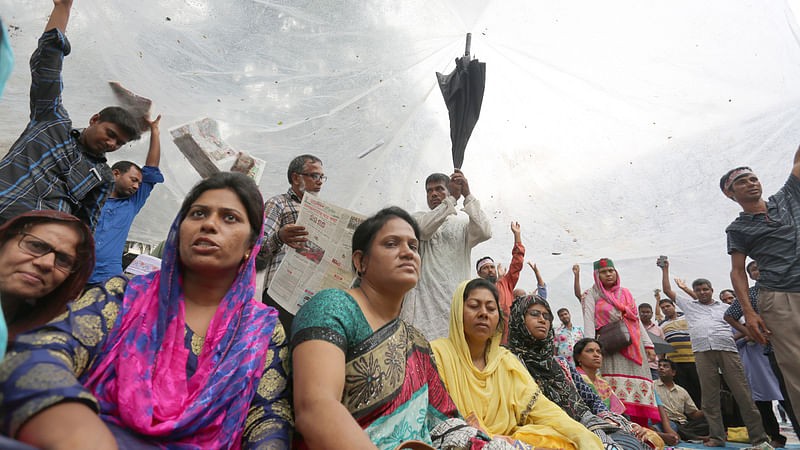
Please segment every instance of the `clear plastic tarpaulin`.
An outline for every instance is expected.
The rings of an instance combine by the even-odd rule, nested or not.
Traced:
[[[183,196],[200,177],[172,142],[167,130],[206,117],[217,120],[222,138],[235,149],[266,161],[260,184],[264,198],[287,191],[287,163],[297,154],[312,153],[322,158],[327,179],[320,197],[367,215],[388,204],[412,210],[426,209],[423,180],[432,172],[452,172],[448,116],[434,72],[449,73],[464,50],[465,33],[472,32],[472,54],[487,64],[482,113],[467,147],[463,168],[473,192],[493,221],[494,238],[473,250],[474,260],[487,254],[508,265],[513,239],[508,223],[520,221],[528,259],[536,262],[548,283],[553,307],[570,306],[575,317],[579,307],[572,294],[572,263],[581,263],[583,288],[591,285],[591,261],[605,256],[615,260],[623,282],[640,302],[653,300],[652,289],[661,286],[656,256],[669,254],[673,275],[684,278],[709,277],[717,291],[730,286],[724,228],[738,213],[738,205],[722,196],[717,181],[728,168],[750,164],[763,181],[765,196],[774,193],[788,177],[800,136],[800,52],[795,1],[584,1],[562,2],[499,0],[310,1],[222,0],[75,0],[67,33],[73,48],[64,65],[64,103],[76,127],[86,126],[91,115],[116,101],[107,81],[117,81],[130,90],[153,100],[153,112],[162,114],[162,168],[167,182],[157,187],[133,225],[130,238],[153,243],[164,238]],[[47,0],[0,0],[0,12],[17,60],[0,105],[0,152],[8,149],[27,124],[30,77],[27,63],[53,5]],[[144,163],[148,135],[110,155],[110,162],[125,159]],[[536,282],[527,266],[518,286],[531,291]]]

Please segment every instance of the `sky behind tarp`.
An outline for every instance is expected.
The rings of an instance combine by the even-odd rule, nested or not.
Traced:
[[[413,211],[426,209],[423,182],[428,173],[452,171],[447,113],[434,72],[449,72],[464,49],[465,33],[472,32],[472,54],[488,65],[482,114],[467,148],[463,169],[474,193],[493,220],[494,238],[473,250],[473,260],[488,254],[507,265],[513,240],[508,223],[520,221],[528,259],[537,262],[549,286],[553,307],[569,306],[576,316],[580,308],[572,295],[572,263],[581,263],[583,289],[591,286],[591,261],[604,257],[615,259],[623,282],[639,301],[652,301],[652,289],[661,285],[655,257],[669,254],[674,275],[690,280],[700,276],[711,279],[717,292],[730,285],[724,228],[738,213],[738,206],[719,193],[718,178],[731,167],[750,164],[761,177],[766,195],[774,193],[787,178],[800,137],[800,53],[795,1],[559,2],[529,1],[384,1],[142,0],[135,2],[76,0],[67,33],[74,49],[64,65],[65,104],[76,126],[86,126],[89,116],[114,101],[106,81],[113,80],[154,101],[156,112],[163,114],[162,131],[204,116],[219,120],[224,138],[234,147],[269,161],[260,186],[265,197],[287,191],[286,167],[293,156],[308,152],[321,156],[328,179],[321,197],[367,215],[390,203]],[[29,78],[27,62],[51,10],[52,2],[0,0],[0,12],[16,53],[16,66],[0,104],[0,146],[8,149],[27,123]],[[133,227],[130,238],[150,242],[162,240],[183,196],[199,178],[168,137],[162,132],[164,185],[157,187]],[[109,157],[144,162],[148,136],[124,148]],[[535,283],[532,271],[525,267],[519,286],[531,290]],[[380,142],[384,144],[361,160],[356,156]]]

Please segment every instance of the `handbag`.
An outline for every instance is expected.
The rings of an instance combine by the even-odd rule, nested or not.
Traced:
[[[631,344],[632,342],[630,334],[624,320],[618,320],[607,324],[597,330],[597,340],[601,343],[603,354],[608,355],[615,354]]]

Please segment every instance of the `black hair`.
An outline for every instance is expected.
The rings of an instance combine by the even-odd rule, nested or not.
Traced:
[[[426,189],[429,184],[443,182],[446,188],[449,187],[450,177],[443,173],[433,173],[427,177],[425,181],[425,185]]]
[[[559,315],[562,311],[566,311],[569,312],[568,308],[564,307],[563,307],[559,309],[556,314]]]
[[[667,358],[665,358],[659,360],[659,363],[664,362],[668,363],[670,366],[671,370],[676,371],[677,371],[677,367],[675,362]]]
[[[640,310],[644,308],[648,308],[651,310],[653,309],[651,305],[649,303],[645,302],[640,304],[639,303],[638,309]]]
[[[728,179],[728,178],[733,172],[744,169],[751,171],[753,170],[749,167],[745,166],[741,166],[730,170],[724,175],[721,177],[719,185],[722,192],[724,193],[726,192],[725,185]]]
[[[111,166],[112,171],[117,170],[122,174],[127,173],[131,167],[135,167],[141,174],[142,170],[137,164],[130,161],[119,161]]]
[[[723,293],[727,292],[730,292],[735,298],[735,291],[732,289],[722,289],[724,290],[720,291],[720,297]]]
[[[476,272],[479,271],[479,265],[482,261],[487,260],[487,259],[492,261],[493,263],[494,261],[491,257],[487,256],[485,256],[480,258],[479,258],[476,263]]]
[[[659,300],[659,305],[663,305],[665,302],[670,304],[674,306],[674,302],[670,299],[669,298],[666,298]]]
[[[696,287],[704,284],[708,286],[709,288],[713,289],[711,282],[709,280],[702,278],[698,278],[693,281],[692,285],[692,289],[696,288]]]
[[[292,183],[292,174],[302,174],[306,162],[317,163],[323,162],[317,157],[313,155],[309,154],[304,154],[294,158],[290,163],[287,172],[287,177],[290,184]]]
[[[746,271],[748,274],[749,276],[751,273],[751,268],[754,264],[755,265],[757,269],[757,263],[755,260],[751,260],[746,266]]]
[[[192,205],[207,190],[228,189],[234,192],[245,207],[251,230],[249,243],[254,244],[260,236],[264,213],[262,197],[253,179],[241,173],[235,172],[219,172],[197,183],[187,195],[180,208],[180,220],[183,221]]]
[[[499,303],[499,292],[494,283],[483,278],[476,278],[467,283],[464,290],[463,299],[464,303],[467,300],[469,295],[473,290],[481,288],[489,290],[492,294],[496,302],[499,319],[497,329],[504,329],[505,323],[504,315]]]
[[[398,218],[404,220],[412,227],[415,236],[418,241],[420,240],[420,231],[419,226],[413,217],[403,209],[397,206],[393,206],[382,209],[372,216],[364,220],[356,229],[353,234],[351,244],[352,252],[361,251],[363,255],[361,259],[369,254],[369,250],[379,230],[390,220],[394,218]],[[353,270],[360,274],[351,259]]]
[[[593,338],[584,338],[579,341],[574,345],[573,350],[573,360],[576,366],[576,367],[580,367],[579,357],[582,352],[588,343],[594,342],[599,346],[602,351],[602,344],[597,340]]]
[[[111,106],[105,108],[98,113],[98,122],[105,122],[114,124],[117,126],[126,134],[130,141],[134,141],[140,139],[141,135],[137,121],[128,111],[123,108],[115,106]]]

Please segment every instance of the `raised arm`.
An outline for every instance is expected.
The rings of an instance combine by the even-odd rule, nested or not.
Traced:
[[[507,283],[509,287],[513,290],[517,283],[524,264],[525,249],[521,241],[521,233],[519,223],[515,222],[511,222],[511,230],[514,236],[514,245],[512,249],[512,258],[507,273],[502,278],[501,282]]]
[[[528,260],[528,264],[534,272],[537,282],[537,287],[544,287],[545,283],[542,277],[536,264],[529,261]]]
[[[670,284],[669,275],[669,261],[665,259],[663,267],[660,267],[662,272],[662,291],[668,298],[674,302],[676,301],[676,294],[672,289]]]
[[[588,292],[582,296],[582,307],[584,322],[584,334],[586,338],[596,338],[595,319],[596,299]]]
[[[45,32],[55,28],[59,29],[63,33],[65,32],[69,17],[72,4],[72,0],[53,0],[54,6],[45,28]]]
[[[449,194],[438,206],[431,210],[421,214],[415,214],[414,217],[420,228],[420,239],[423,241],[428,241],[432,238],[434,234],[449,216],[457,214],[456,206],[456,198]]]
[[[469,222],[467,230],[467,244],[470,249],[476,245],[491,238],[491,225],[488,217],[481,208],[480,203],[471,193],[467,179],[459,169],[455,169],[454,173],[451,176],[451,184],[460,187],[460,194],[464,196],[463,210],[469,217]]]
[[[793,163],[792,173],[795,177],[800,178],[800,148],[799,146],[794,156]]]
[[[674,280],[676,284],[682,290],[690,297],[696,301],[697,297],[693,290],[688,287],[684,280],[679,278],[675,278]]]
[[[660,323],[664,318],[663,314],[660,307],[660,301],[661,297],[660,296],[661,290],[656,288],[654,291],[655,303],[655,316],[657,323]]]
[[[737,299],[745,299],[739,301],[741,309],[745,318],[747,333],[751,340],[758,342],[762,345],[766,345],[767,339],[770,333],[760,315],[756,313],[749,301],[749,294],[745,263],[746,255],[734,250],[731,254],[731,262],[732,268],[730,276]]]
[[[580,267],[578,264],[574,264],[572,268],[574,279],[573,287],[574,289],[574,294],[579,301],[582,301],[582,293],[579,276],[580,274]]]
[[[161,119],[161,115],[158,115],[156,119],[151,121],[147,120],[151,133],[148,153],[145,162],[145,166],[158,167],[160,162],[160,134],[159,123]]]

